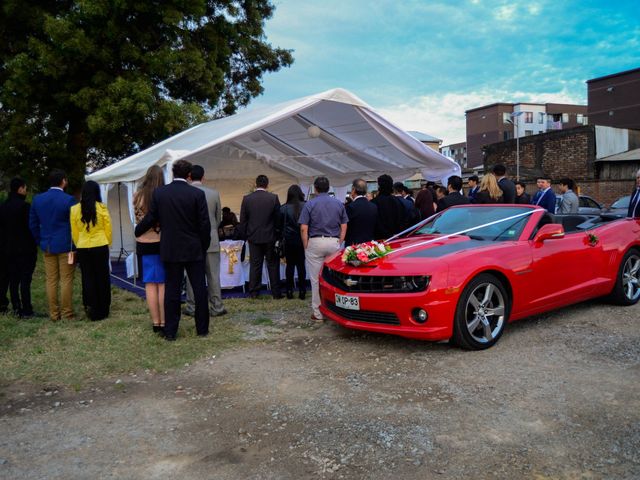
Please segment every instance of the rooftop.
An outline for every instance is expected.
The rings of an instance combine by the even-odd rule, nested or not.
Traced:
[[[443,140],[425,133],[424,133],[417,131],[408,131],[407,133],[409,134],[418,140],[422,142],[436,142],[441,143]]]

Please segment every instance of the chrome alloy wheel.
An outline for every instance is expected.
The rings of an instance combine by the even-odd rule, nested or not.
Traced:
[[[640,295],[640,256],[633,254],[628,257],[624,265],[622,275],[622,284],[625,297],[630,301],[636,301]]]
[[[505,317],[505,300],[501,291],[492,283],[481,283],[471,293],[467,302],[466,309],[466,323],[467,329],[472,338],[480,343],[487,343],[492,341],[496,335],[500,333],[504,325]]]

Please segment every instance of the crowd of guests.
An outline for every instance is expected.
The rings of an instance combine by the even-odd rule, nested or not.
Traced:
[[[330,195],[330,182],[324,175],[315,179],[313,199],[306,201],[304,192],[295,184],[289,187],[285,204],[281,205],[278,196],[268,191],[269,179],[264,175],[257,176],[254,190],[243,198],[239,218],[228,208],[222,208],[219,191],[204,185],[205,169],[181,159],[173,164],[173,181],[165,186],[162,168],[150,166],[133,197],[137,256],[153,330],[169,341],[175,341],[182,312],[194,317],[198,336],[208,336],[210,318],[226,314],[222,300],[220,282],[220,240],[226,238],[246,240],[250,257],[249,298],[258,298],[262,284],[263,265],[266,261],[273,299],[293,298],[296,275],[299,299],[306,299],[306,274],[311,282],[311,318],[321,322],[319,278],[325,259],[347,245],[392,237],[424,219],[455,205],[472,204],[534,204],[552,213],[568,214],[577,212],[579,203],[574,180],[565,177],[558,182],[561,199],[558,207],[550,178],[542,176],[537,179],[537,191],[532,198],[526,192],[526,184],[509,180],[504,165],[497,165],[481,179],[471,176],[466,196],[460,176],[450,176],[445,187],[426,182],[414,199],[411,191],[385,174],[377,177],[378,195],[371,197],[364,179],[355,179],[345,202]],[[22,319],[34,316],[30,288],[39,246],[43,253],[47,302],[51,321],[75,318],[72,296],[76,264],[81,265],[82,301],[87,318],[100,321],[109,315],[111,301],[109,252],[112,241],[111,219],[97,183],[88,180],[82,188],[79,202],[64,191],[68,181],[63,170],[53,170],[50,175],[50,189],[34,197],[32,206],[26,201],[27,185],[20,177],[12,179],[8,199],[0,207],[0,312],[8,309],[7,288],[10,292],[12,310]],[[629,209],[629,216],[640,216],[640,171]],[[279,271],[280,258],[286,258],[285,295],[281,290]],[[182,284],[186,274],[187,296],[185,308],[181,309]]]

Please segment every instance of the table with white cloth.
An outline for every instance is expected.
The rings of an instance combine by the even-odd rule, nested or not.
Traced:
[[[225,240],[220,243],[220,272],[221,288],[227,288],[244,287],[245,283],[249,281],[250,275],[249,249],[247,244],[244,261],[241,261],[241,254],[244,241]],[[263,263],[262,280],[262,284],[269,285],[269,279],[266,261]],[[285,259],[281,259],[279,268],[280,272],[280,278],[285,280],[286,272],[286,264]],[[297,281],[297,269],[294,276]],[[306,280],[310,279],[307,272]]]

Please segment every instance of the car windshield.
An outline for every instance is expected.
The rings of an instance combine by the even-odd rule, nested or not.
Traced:
[[[438,216],[415,231],[410,235],[439,234],[451,234],[458,233],[466,235],[474,239],[482,240],[503,241],[518,239],[529,218],[529,214],[535,210],[527,208],[486,206],[488,207],[467,207],[447,209]]]
[[[625,209],[629,207],[630,200],[631,196],[626,196],[620,198],[614,202],[611,206],[611,208],[618,208]]]

